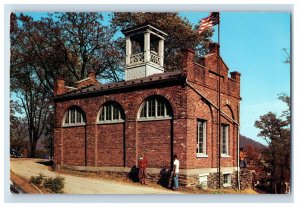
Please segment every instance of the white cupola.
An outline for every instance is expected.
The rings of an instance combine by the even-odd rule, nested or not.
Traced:
[[[122,31],[125,36],[126,40],[126,53],[125,76],[125,81],[134,79],[143,78],[155,74],[164,72],[164,40],[168,35],[164,32],[149,24],[139,26],[123,30]]]

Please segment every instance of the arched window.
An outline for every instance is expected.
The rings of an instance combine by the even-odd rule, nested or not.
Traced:
[[[86,122],[84,114],[82,110],[78,107],[70,107],[65,113],[63,123],[64,126],[69,126],[84,125]]]
[[[171,118],[172,116],[171,111],[171,107],[169,103],[164,99],[161,97],[153,97],[149,98],[144,102],[140,111],[139,118],[140,119],[152,119]]]
[[[122,109],[120,105],[115,102],[109,102],[105,104],[104,104],[101,108],[99,112],[98,119],[98,123],[108,122],[123,122],[124,120],[124,114]]]

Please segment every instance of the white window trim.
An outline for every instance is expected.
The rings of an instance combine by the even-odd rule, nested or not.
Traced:
[[[150,99],[145,101],[140,108],[138,115],[138,120],[136,121],[146,121],[161,120],[165,120],[172,119],[172,116],[168,115],[167,114],[167,103],[165,102],[163,102],[164,108],[164,116],[158,116],[158,103],[157,98],[153,98],[155,101],[155,115],[153,116],[149,116],[149,101],[153,99]],[[146,107],[146,117],[141,117],[141,113],[144,107]]]
[[[221,157],[225,158],[230,157],[229,152],[229,125],[227,124],[223,124],[220,126],[225,127],[226,127],[226,136],[225,134],[226,138],[226,153],[221,153]],[[221,142],[223,145],[223,137],[222,138],[222,142]],[[223,136],[223,130],[222,132],[222,136]],[[223,147],[222,145],[222,149],[223,151]]]
[[[112,124],[119,123],[123,123],[126,121],[122,120],[114,120],[110,121],[99,121],[95,124]]]
[[[98,113],[97,120],[96,124],[106,124],[123,123],[124,121],[124,119],[122,119],[121,108],[118,106],[117,106],[119,110],[118,109],[119,114],[119,116],[118,114],[119,119],[113,119],[113,112],[114,114],[113,110],[114,106],[112,104],[111,109],[111,119],[107,120],[106,117],[106,107],[111,104],[113,103],[111,103],[107,105],[103,105],[100,109]],[[99,120],[101,115],[101,113],[104,109],[104,120]]]
[[[208,155],[206,154],[200,153],[198,153],[196,154],[197,158],[208,158]]]
[[[232,186],[231,182],[232,176],[231,178],[232,174],[233,173],[225,172],[224,172],[222,173],[223,177],[223,181],[224,179],[224,175],[229,175],[229,183],[223,183],[223,187],[231,187]]]
[[[221,154],[221,157],[224,158],[230,158],[231,156],[227,154]]]
[[[196,157],[199,158],[206,158],[208,157],[207,152],[207,120],[199,119],[197,119],[197,149],[199,146],[199,123],[202,122],[203,124],[203,152],[201,153],[196,153]]]
[[[63,128],[68,127],[73,127],[80,126],[84,126],[87,124],[85,123],[74,123],[70,124],[65,124],[62,126]]]
[[[200,177],[206,177],[206,181],[207,180],[205,185],[202,187],[208,187],[208,178],[209,174],[207,173],[203,174],[199,174],[198,179],[199,184],[202,185],[203,182],[200,182]]]
[[[75,118],[75,123],[71,123],[70,124],[71,120],[70,110],[73,108],[69,108],[65,113],[64,115],[62,127],[69,127],[84,126],[86,125],[86,122],[84,122],[85,118],[84,120],[83,112],[82,111],[77,109],[76,107],[75,110],[75,115],[74,120]],[[81,122],[76,123],[77,119],[77,114],[80,113],[81,117]],[[66,118],[70,119],[68,120],[69,123],[65,123]],[[70,115],[67,117],[65,116]]]
[[[153,121],[168,120],[171,120],[173,118],[171,117],[161,117],[153,118],[155,117],[145,118],[143,117],[137,120],[138,121],[140,122]]]

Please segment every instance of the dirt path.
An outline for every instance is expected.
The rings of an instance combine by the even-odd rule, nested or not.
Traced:
[[[22,186],[22,190],[26,193],[35,194],[40,194],[40,192],[36,189],[30,184],[29,184],[27,180],[24,179],[19,176],[18,177],[15,173],[11,172],[10,175],[11,180],[13,183],[14,184],[18,186]]]
[[[17,159],[11,159],[10,166],[11,171],[19,176],[28,180],[32,176],[37,176],[41,173],[47,176],[54,177],[59,175],[65,178],[65,183],[64,192],[67,194],[180,194],[180,192],[174,192],[170,190],[162,188],[156,188],[145,186],[138,186],[134,184],[128,183],[123,183],[105,179],[97,178],[83,177],[79,177],[71,175],[64,174],[60,174],[49,170],[48,167],[42,164],[38,163],[41,160],[37,159]]]

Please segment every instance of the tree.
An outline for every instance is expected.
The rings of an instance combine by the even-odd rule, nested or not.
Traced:
[[[77,81],[86,78],[87,72],[91,69],[95,71],[98,79],[112,81],[120,81],[122,77],[125,53],[124,52],[125,46],[122,38],[115,39],[115,35],[118,29],[126,26],[139,24],[149,20],[172,36],[166,42],[166,63],[168,70],[173,70],[179,64],[180,58],[180,50],[189,47],[196,49],[200,53],[202,46],[209,41],[212,31],[208,30],[203,36],[199,36],[197,32],[186,19],[181,19],[177,13],[149,13],[145,14],[139,13],[116,13],[110,25],[106,26],[103,23],[103,17],[101,13],[85,12],[69,12],[65,13],[51,13],[46,17],[39,20],[35,20],[30,16],[21,14],[17,15],[13,13],[11,15],[10,29],[11,49],[11,63],[10,67],[11,81],[11,89],[13,96],[20,104],[22,113],[17,119],[25,118],[27,122],[28,137],[31,151],[30,156],[34,157],[37,141],[42,137],[48,137],[51,142],[52,132],[51,124],[49,120],[53,111],[53,93],[56,77],[63,77],[66,81],[66,85],[72,85]]]
[[[43,139],[42,144],[44,144],[44,148],[48,154],[51,159],[53,158],[53,153],[54,153],[53,149],[54,133],[53,135],[54,121],[54,115],[53,110],[52,112],[48,117],[46,128],[45,127],[44,140]]]
[[[280,100],[285,100],[289,107],[287,111],[283,112],[282,118],[277,117],[277,115],[271,112],[267,113],[259,118],[261,119],[255,122],[255,126],[260,129],[260,133],[257,135],[265,139],[268,144],[268,148],[263,152],[263,158],[267,164],[268,170],[271,174],[271,179],[272,183],[271,190],[274,193],[284,193],[285,182],[290,182],[290,145],[291,145],[290,138],[290,102],[289,97],[285,95],[278,96]]]
[[[32,68],[24,68],[20,73],[22,77],[12,77],[12,83],[17,81],[13,79],[17,79],[18,83],[14,85],[14,92],[16,96],[20,103],[22,109],[21,113],[25,115],[26,124],[29,142],[30,148],[30,157],[35,157],[35,153],[36,147],[38,141],[42,136],[48,123],[47,124],[49,114],[53,111],[51,96],[47,91],[43,84],[39,81],[37,77],[31,69]]]
[[[11,20],[10,34],[11,40],[11,89],[14,99],[20,103],[22,113],[16,118],[20,119],[26,116],[28,136],[30,144],[30,156],[34,158],[37,141],[47,133],[47,137],[52,137],[52,125],[48,123],[50,115],[53,114],[53,92],[55,79],[58,77],[64,77],[68,84],[72,84],[76,81],[85,78],[88,70],[91,69],[95,70],[100,79],[104,77],[111,80],[119,80],[119,74],[120,68],[118,64],[121,60],[119,57],[119,53],[112,38],[115,32],[114,26],[102,26],[103,16],[99,13],[61,13],[49,14],[47,18],[43,18],[40,20],[34,20],[30,17],[22,14],[18,15],[11,13]]]
[[[102,25],[103,18],[101,13],[87,13],[74,12],[70,13],[59,13],[49,14],[48,17],[38,20],[34,20],[29,16],[11,14],[11,65],[14,70],[24,66],[31,67],[47,90],[52,92],[54,88],[54,82],[57,77],[64,77],[69,84],[85,78],[89,69],[93,69],[97,74],[99,79],[104,78],[108,78],[113,81],[119,81],[118,73],[121,71],[119,64],[122,60],[119,55],[118,48],[113,38],[116,31],[115,27],[111,25],[106,27]]]
[[[286,48],[281,49],[285,52],[286,57],[284,61],[284,63],[289,64],[291,63],[291,58],[289,53],[288,53]]]
[[[262,183],[267,177],[267,173],[262,159],[262,155],[260,151],[251,144],[247,144],[245,147],[245,152],[247,156],[246,158],[247,162],[247,168],[248,170],[252,170],[254,171],[253,176],[254,176],[253,179],[252,187],[255,187],[256,182],[259,181],[259,183]]]
[[[201,35],[199,35],[197,30],[198,26],[197,24],[195,28],[192,28],[192,24],[185,18],[181,18],[178,13],[165,13],[139,12],[135,13],[131,12],[115,12],[112,21],[112,23],[121,29],[125,29],[134,26],[149,23],[157,27],[167,33],[169,36],[165,41],[165,58],[164,56],[165,70],[167,71],[178,70],[178,67],[181,63],[181,50],[184,49],[191,48],[195,50],[200,55],[207,53],[207,47],[209,42],[212,35],[212,30],[207,30]]]
[[[20,109],[21,111],[20,105],[16,102],[12,100],[10,102],[10,149],[13,149],[20,153],[23,153],[26,149],[27,151],[27,143],[26,141],[27,137],[26,133],[27,123],[26,119],[17,117],[16,114],[21,112]]]

